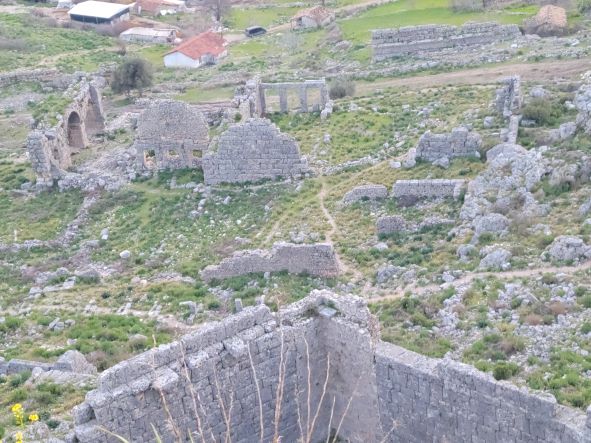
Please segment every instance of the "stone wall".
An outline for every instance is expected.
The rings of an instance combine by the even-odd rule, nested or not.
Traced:
[[[175,169],[200,167],[203,155],[209,143],[208,126],[202,114],[186,103],[170,100],[160,100],[152,103],[140,116],[134,145],[138,169]]]
[[[420,138],[416,150],[416,159],[419,159],[431,162],[444,158],[450,159],[458,157],[478,157],[480,148],[482,144],[482,140],[479,134],[464,127],[453,128],[452,133],[442,134],[434,134],[429,131],[425,132]]]
[[[177,342],[154,349],[108,369],[100,376],[97,389],[88,393],[85,402],[74,409],[76,439],[82,443],[109,443],[120,441],[106,434],[100,427],[121,435],[133,443],[155,442],[150,425],[157,427],[165,443],[186,439],[190,431],[194,441],[201,441],[200,431],[206,440],[222,441],[228,429],[233,442],[273,441],[275,421],[283,442],[292,442],[309,433],[312,441],[324,441],[329,429],[335,430],[342,419],[339,437],[353,443],[385,441],[390,442],[536,442],[591,443],[591,415],[557,405],[554,397],[537,395],[506,382],[499,382],[469,366],[448,360],[432,359],[380,341],[376,319],[369,313],[364,300],[353,296],[340,297],[327,291],[313,291],[308,297],[274,314],[265,306],[251,307],[218,323],[207,324]],[[316,425],[309,432],[314,416]]]
[[[495,101],[495,107],[498,113],[501,114],[506,121],[508,127],[501,129],[501,141],[505,143],[516,143],[518,134],[519,126],[521,119],[521,114],[522,98],[520,80],[520,76],[512,76],[506,78],[501,81],[502,87],[496,90]]]
[[[59,117],[57,124],[50,128],[44,128],[42,122],[29,133],[27,140],[27,151],[39,186],[50,186],[56,180],[63,176],[72,163],[72,156],[88,146],[89,137],[101,132],[104,128],[104,116],[100,92],[104,86],[105,80],[101,77],[97,77],[91,80],[83,79],[79,82],[72,85],[63,95],[72,101]]]
[[[395,57],[437,52],[450,48],[484,45],[517,38],[522,35],[517,25],[500,25],[496,23],[489,22],[487,23],[468,23],[462,26],[432,25],[413,26],[391,29],[381,29],[372,31],[372,37],[373,61],[381,61]]]
[[[206,184],[250,182],[255,182],[265,179],[292,178],[298,178],[308,171],[307,161],[301,157],[297,142],[289,135],[281,133],[275,125],[266,119],[249,119],[245,122],[233,125],[221,135],[217,141],[213,143],[208,154],[204,156],[203,161],[204,179]]]
[[[205,280],[221,279],[253,273],[276,272],[286,271],[293,274],[300,274],[305,273],[316,276],[329,277],[339,275],[339,266],[332,245],[327,243],[322,243],[307,245],[301,245],[286,243],[276,243],[271,250],[246,250],[236,252],[231,256],[221,261],[219,265],[209,265],[201,271],[201,277]]]
[[[465,184],[465,180],[459,179],[425,179],[423,180],[397,180],[393,186],[392,195],[398,199],[418,199],[441,198],[449,198],[458,199],[460,196]]]
[[[0,87],[4,87],[15,84],[20,84],[28,82],[36,83],[40,83],[42,86],[53,89],[65,89],[74,82],[80,81],[84,74],[79,72],[71,74],[64,74],[53,68],[41,68],[37,69],[21,69],[13,71],[5,72],[0,73]]]
[[[388,190],[385,185],[368,184],[366,185],[357,186],[345,194],[341,202],[346,205],[354,203],[359,201],[366,200],[370,200],[383,199],[388,196]]]

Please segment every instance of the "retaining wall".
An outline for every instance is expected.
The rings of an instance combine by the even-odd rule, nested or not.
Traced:
[[[591,443],[591,414],[559,406],[552,396],[537,395],[507,382],[499,382],[472,367],[449,360],[432,359],[380,341],[376,319],[369,313],[364,300],[352,296],[340,297],[327,291],[313,291],[311,295],[274,315],[264,306],[249,308],[218,323],[208,324],[177,342],[157,348],[110,368],[100,376],[97,389],[88,393],[85,402],[74,409],[76,439],[82,443],[107,443],[120,441],[99,430],[103,427],[136,443],[155,442],[150,425],[157,427],[165,443],[176,441],[173,429],[179,429],[178,439],[186,439],[189,431],[195,441],[200,441],[199,432],[204,432],[206,439],[223,440],[228,429],[233,442],[273,441],[275,422],[279,423],[278,432],[284,442],[296,442],[318,411],[311,441],[324,441],[329,428],[336,429],[344,416],[338,436],[353,443],[384,441],[391,442],[536,442]],[[228,411],[232,408],[227,427],[223,411]],[[263,439],[259,419],[263,416]]]
[[[427,53],[438,52],[448,48],[484,45],[517,38],[522,35],[517,25],[502,25],[491,22],[486,23],[468,23],[462,26],[432,25],[411,26],[392,29],[380,29],[372,31],[372,37],[373,61],[380,61],[391,58]]]
[[[479,150],[482,144],[482,140],[479,134],[464,127],[453,128],[452,133],[442,134],[434,134],[429,131],[425,132],[420,138],[416,150],[416,158],[432,162],[445,157],[449,159],[460,157],[475,157],[479,156]]]
[[[385,185],[368,184],[355,187],[345,194],[341,202],[346,205],[354,203],[363,200],[372,200],[383,199],[388,196],[388,190]]]
[[[392,195],[397,199],[406,198],[422,199],[435,198],[451,198],[458,199],[465,184],[465,180],[459,179],[425,179],[423,180],[397,180],[393,186]]]
[[[250,250],[238,251],[231,256],[223,260],[217,265],[209,265],[201,271],[201,277],[205,280],[221,279],[253,273],[276,272],[286,271],[295,274],[305,273],[316,276],[329,277],[339,275],[339,266],[332,245],[327,243],[322,243],[307,245],[301,245],[286,243],[276,243],[271,250]]]

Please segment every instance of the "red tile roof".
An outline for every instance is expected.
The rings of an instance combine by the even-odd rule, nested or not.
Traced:
[[[207,54],[211,54],[217,56],[224,52],[226,50],[224,46],[226,42],[221,35],[208,31],[188,39],[172,50],[167,53],[168,54],[179,52],[194,60],[196,60]]]

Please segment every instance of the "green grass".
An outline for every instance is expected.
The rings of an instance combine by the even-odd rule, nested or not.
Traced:
[[[198,87],[189,89],[175,97],[175,99],[191,103],[199,103],[211,101],[224,100],[232,99],[235,88],[230,86],[231,87],[223,87],[212,89],[203,89]]]
[[[267,28],[271,26],[288,22],[291,17],[300,9],[296,7],[274,7],[270,8],[233,8],[223,23],[228,27],[235,30],[242,31],[246,28],[255,25],[262,26]]]

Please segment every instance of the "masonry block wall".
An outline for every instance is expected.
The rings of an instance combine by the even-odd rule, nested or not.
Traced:
[[[266,119],[248,119],[245,123],[235,124],[225,131],[203,159],[204,179],[206,184],[212,185],[222,183],[255,182],[265,179],[292,178],[298,178],[308,171],[307,161],[300,156],[299,148],[296,141],[291,136],[281,133],[275,125]]]
[[[391,29],[381,29],[372,31],[372,37],[373,61],[380,61],[395,57],[427,53],[438,52],[448,48],[484,45],[517,38],[522,35],[517,25],[500,25],[496,23],[468,23],[462,26],[432,25],[413,26]]]
[[[288,243],[276,243],[271,250],[250,250],[238,251],[218,264],[208,266],[202,270],[201,277],[206,281],[217,280],[253,273],[276,272],[286,271],[293,274],[300,274],[305,273],[316,276],[329,277],[336,276],[339,272],[339,268],[332,244],[322,243],[306,245],[300,245]]]
[[[101,431],[102,427],[138,443],[155,442],[150,425],[156,426],[166,443],[185,438],[190,431],[195,441],[200,441],[199,428],[208,440],[223,441],[227,431],[234,442],[272,441],[276,423],[283,442],[295,442],[303,435],[311,434],[313,441],[324,441],[330,429],[337,431],[342,439],[355,443],[370,442],[524,442],[591,443],[591,420],[581,411],[559,406],[553,397],[537,395],[506,382],[499,382],[472,367],[449,360],[432,359],[380,341],[377,320],[369,313],[364,300],[351,296],[338,296],[328,291],[314,291],[307,297],[273,315],[265,306],[249,308],[218,323],[207,324],[178,342],[163,346],[110,368],[100,376],[97,389],[88,393],[85,402],[74,409],[76,439],[82,443],[113,443],[119,440]],[[259,418],[262,407],[263,439]],[[175,437],[175,429],[183,434]]]
[[[466,182],[461,179],[426,179],[422,180],[397,180],[393,186],[392,195],[397,199],[406,198],[425,199],[432,198],[452,198],[456,199],[460,197],[461,192]]]
[[[432,162],[445,157],[449,159],[460,157],[475,157],[479,156],[479,150],[482,144],[482,140],[479,134],[464,127],[453,128],[452,133],[440,134],[434,134],[429,131],[425,132],[420,138],[416,150],[416,158]]]

